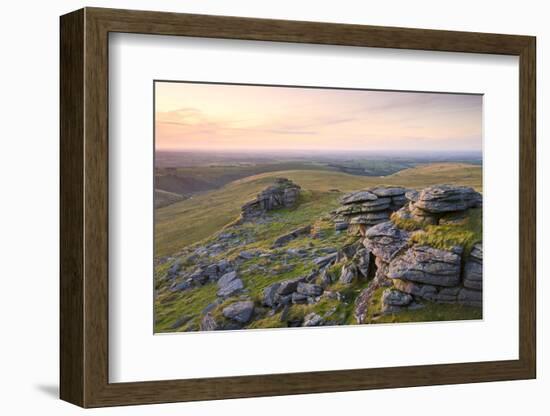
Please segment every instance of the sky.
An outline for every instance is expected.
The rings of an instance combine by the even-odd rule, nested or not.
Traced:
[[[155,144],[157,150],[274,151],[292,150],[347,151],[480,151],[482,144],[482,95],[477,95],[358,90],[326,89],[170,82],[155,82]]]

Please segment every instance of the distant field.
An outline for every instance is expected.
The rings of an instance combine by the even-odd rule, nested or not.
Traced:
[[[257,174],[233,181],[218,189],[203,193],[159,209],[155,210],[155,256],[160,257],[172,254],[186,246],[197,242],[213,234],[238,217],[242,204],[253,198],[258,192],[271,183],[275,177],[285,177],[300,185],[305,190],[323,192],[333,191],[322,199],[330,211],[331,201],[338,199],[340,194],[333,190],[345,192],[378,185],[399,185],[412,188],[421,188],[434,184],[445,183],[470,186],[482,192],[482,170],[480,166],[460,163],[439,163],[437,164],[423,165],[401,171],[392,175],[381,177],[351,175],[330,170],[287,170]]]
[[[155,176],[155,188],[158,189],[181,195],[189,196],[196,193],[207,191],[219,188],[235,180],[251,176],[262,173],[291,170],[333,170],[335,169],[316,162],[272,162],[270,163],[237,163],[220,165],[210,164],[202,166],[190,166],[186,167],[157,169]]]

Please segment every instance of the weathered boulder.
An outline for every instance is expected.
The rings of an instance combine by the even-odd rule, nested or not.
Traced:
[[[479,243],[474,245],[466,262],[464,269],[464,281],[463,283],[465,288],[477,290],[482,290],[483,249],[481,243]]]
[[[382,295],[382,302],[384,305],[399,306],[404,306],[409,305],[413,301],[413,297],[409,294],[398,290],[390,289],[385,289]]]
[[[193,280],[189,278],[181,282],[174,282],[170,288],[170,291],[174,292],[178,292],[185,291],[192,288],[193,286]]]
[[[297,304],[302,304],[307,303],[308,297],[304,294],[299,293],[297,292],[293,292],[291,296],[292,303]]]
[[[348,205],[354,203],[358,203],[368,201],[377,200],[378,198],[376,195],[366,190],[362,190],[364,191],[360,191],[347,194],[342,197],[340,202],[344,205]]]
[[[233,280],[237,279],[237,272],[235,271],[231,271],[221,276],[217,282],[218,286],[221,288],[228,285]]]
[[[281,284],[277,282],[269,286],[264,289],[263,294],[262,302],[265,306],[270,307],[274,307],[276,303],[277,289],[278,289],[280,285]]]
[[[393,259],[389,265],[387,277],[393,279],[407,280],[420,283],[439,286],[457,286],[460,282],[461,255],[462,249],[457,247],[452,251],[448,251],[437,249],[427,246],[414,246],[405,251],[405,253]]]
[[[217,293],[217,296],[222,297],[229,297],[234,295],[240,292],[244,289],[244,285],[241,279],[237,278],[234,278],[236,279],[230,281],[225,285],[221,287],[220,288]]]
[[[396,227],[391,221],[387,221],[369,228],[366,232],[363,244],[368,249],[376,256],[387,262],[391,260],[396,253],[407,245],[409,238],[409,233]]]
[[[319,296],[323,293],[323,289],[321,286],[314,284],[308,283],[304,283],[300,282],[297,286],[297,293],[302,294],[308,296],[312,296],[314,297]]]
[[[294,279],[285,280],[279,283],[279,285],[277,289],[277,294],[281,296],[288,295],[296,291],[299,283],[303,282],[306,279],[303,277],[299,277]]]
[[[407,189],[403,188],[404,187],[390,186],[381,187],[383,186],[379,187],[371,188],[370,192],[374,193],[376,196],[381,197],[395,197],[403,195],[407,192]]]
[[[240,301],[231,304],[226,307],[222,309],[223,316],[227,318],[233,320],[242,324],[245,324],[249,322],[251,318],[254,311],[254,303],[251,301]]]
[[[284,178],[276,178],[274,185],[268,187],[258,194],[256,198],[242,206],[241,211],[241,221],[251,220],[261,216],[267,212],[275,209],[291,207],[296,204],[300,191],[300,187],[288,179]]]
[[[480,206],[482,200],[481,195],[472,188],[464,186],[446,185],[435,185],[424,189],[419,193],[417,201],[414,202],[415,207],[420,209],[429,213],[441,213],[457,211],[461,211],[475,207]]]

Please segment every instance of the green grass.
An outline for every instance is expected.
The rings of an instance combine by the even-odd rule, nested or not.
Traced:
[[[191,326],[197,328],[200,323],[201,311],[208,305],[216,300],[217,285],[213,284],[207,284],[207,285],[189,290],[182,294],[178,293],[164,292],[156,297],[155,302],[155,332],[168,332],[179,331]],[[182,328],[172,328],[172,325],[183,316],[190,316],[193,318]]]
[[[465,320],[477,320],[482,319],[482,312],[481,308],[472,307],[453,304],[441,304],[426,302],[423,308],[415,310],[406,310],[396,314],[383,315],[370,323],[398,323],[421,322],[452,321]]]
[[[414,168],[404,170],[386,177],[366,177],[325,170],[291,170],[263,173],[234,181],[222,187],[155,210],[155,257],[170,255],[189,245],[196,243],[212,235],[237,218],[240,213],[240,207],[268,185],[272,184],[275,177],[287,177],[301,186],[303,190],[328,194],[324,200],[317,199],[316,203],[321,208],[324,203],[330,200],[332,205],[324,207],[329,211],[340,195],[331,191],[337,189],[343,192],[347,192],[378,185],[399,185],[417,189],[438,183],[448,183],[471,186],[481,191],[481,166],[454,163],[450,164],[422,165]],[[279,231],[285,230],[282,225]]]
[[[444,321],[473,320],[482,319],[482,312],[481,308],[472,307],[454,304],[442,304],[425,301],[422,302],[424,307],[414,310],[404,310],[394,314],[382,314],[382,294],[387,288],[381,287],[373,292],[367,311],[367,315],[366,324],[423,322]]]
[[[427,225],[420,230],[412,234],[411,239],[414,242],[422,245],[426,245],[443,250],[448,250],[457,245],[463,246],[465,250],[465,254],[469,253],[475,243],[482,241],[482,211],[479,207],[475,209],[470,209],[465,220],[459,224],[433,225]]]
[[[353,242],[357,237],[351,237],[346,233],[337,233],[326,214],[338,206],[342,193],[378,185],[399,185],[417,189],[437,183],[452,183],[472,186],[481,190],[481,170],[479,166],[467,165],[439,165],[418,166],[383,178],[357,176],[322,170],[306,170],[264,173],[232,182],[222,188],[155,210],[155,248],[157,257],[174,254],[186,246],[214,241],[216,234],[238,217],[241,205],[273,182],[274,177],[287,177],[302,187],[299,203],[293,208],[269,212],[270,221],[263,223],[246,223],[239,226],[239,230],[255,239],[250,244],[234,247],[222,253],[217,257],[232,259],[241,251],[256,249],[270,252],[274,240],[279,236],[299,227],[310,224],[321,237],[302,236],[290,242],[281,251],[291,248],[313,248],[342,247]],[[155,283],[157,294],[155,301],[155,332],[181,331],[199,328],[202,310],[216,299],[217,284],[210,284],[180,293],[173,293],[168,290],[169,283],[162,278],[172,263],[166,263],[155,266]],[[257,257],[242,264],[239,273],[249,296],[259,305],[265,288],[276,282],[309,274],[313,268],[312,261],[290,256],[279,256],[275,261]],[[415,242],[445,249],[457,244],[464,245],[468,251],[474,243],[481,240],[481,210],[472,210],[464,223],[432,226],[411,222],[400,222],[398,226],[415,231],[413,237]],[[395,316],[376,316],[381,306],[381,291],[373,296],[373,306],[368,310],[371,323],[394,322],[415,322],[439,320],[478,319],[481,313],[479,309],[447,305],[431,304],[420,310],[403,312]],[[298,318],[314,312],[322,316],[336,306],[336,311],[329,319],[341,320],[347,324],[355,324],[353,313],[355,298],[366,285],[364,280],[348,287],[337,282],[342,263],[329,268],[337,280],[327,290],[339,291],[347,301],[343,302],[325,298],[313,305],[293,305],[290,309],[291,316]],[[250,324],[248,328],[268,328],[285,326],[278,313],[273,316],[261,316]],[[191,320],[177,328],[171,328],[182,316],[192,316]],[[221,319],[222,304],[213,313]],[[265,271],[248,269],[254,266],[264,267]],[[291,270],[285,270],[286,265],[292,265]],[[270,270],[282,270],[272,275]]]

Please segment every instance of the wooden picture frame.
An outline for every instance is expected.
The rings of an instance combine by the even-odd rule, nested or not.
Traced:
[[[62,16],[60,22],[61,37],[60,52],[61,77],[60,106],[61,161],[60,332],[60,395],[62,399],[83,407],[94,407],[327,392],[536,378],[536,285],[535,264],[536,243],[535,56],[535,37],[524,36],[337,24],[93,8],[86,8]],[[108,67],[108,35],[113,32],[338,45],[509,55],[519,56],[520,184],[519,359],[515,360],[298,373],[126,383],[110,383],[108,377]]]

